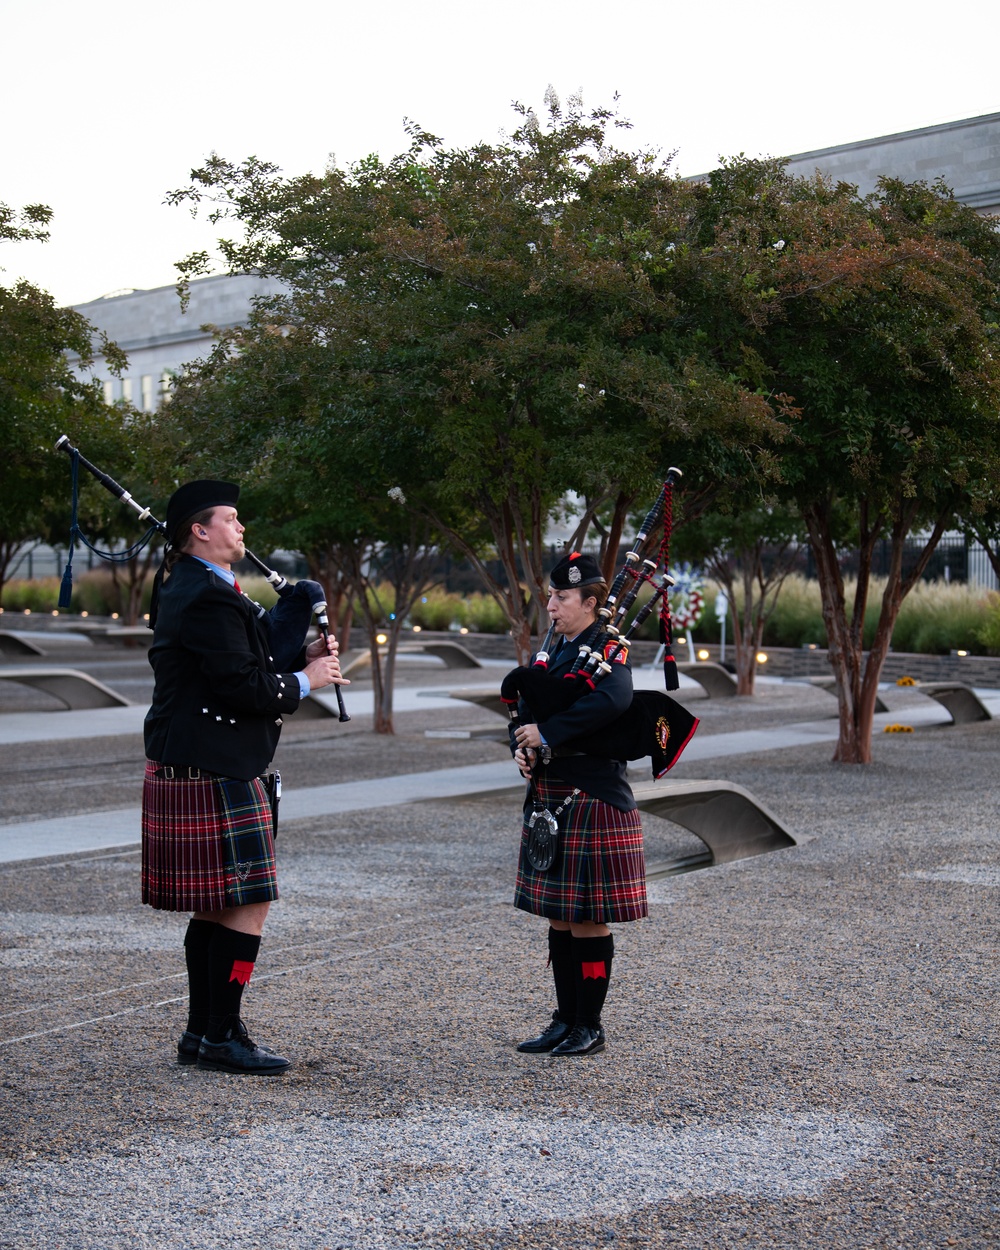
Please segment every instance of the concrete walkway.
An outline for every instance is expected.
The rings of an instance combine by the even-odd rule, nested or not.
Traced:
[[[520,789],[521,784],[508,761],[382,777],[372,780],[286,790],[280,803],[283,822],[430,800]],[[139,841],[140,813],[138,806],[79,815],[0,825],[0,863],[130,846]],[[763,729],[695,736],[682,757],[685,764],[837,741],[837,719],[828,718]],[[46,727],[62,740],[140,732],[143,708],[124,708],[75,713],[19,713],[0,718],[0,743],[33,741]],[[454,701],[440,694],[440,688],[401,690],[395,704],[398,711],[456,707]],[[939,706],[931,702],[907,708],[906,722],[916,729],[950,724],[951,716]],[[359,691],[351,697],[354,715],[371,714],[371,692]],[[977,691],[995,718],[1000,718],[1000,691]],[[899,718],[899,713],[886,712],[875,717],[876,732]]]

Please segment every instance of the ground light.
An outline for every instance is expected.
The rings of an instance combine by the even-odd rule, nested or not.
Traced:
[[[762,652],[758,652],[755,657],[757,663],[762,665],[768,663],[768,657],[766,653]]]

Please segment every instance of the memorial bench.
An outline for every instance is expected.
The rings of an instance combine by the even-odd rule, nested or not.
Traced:
[[[482,663],[464,647],[454,642],[429,640],[425,642],[403,643],[397,648],[396,657],[421,654],[428,655],[442,660],[445,666],[450,669],[483,667]],[[369,648],[347,659],[346,664],[342,663],[342,674],[347,677],[352,672],[371,665],[371,653]],[[380,648],[380,655],[386,655],[388,650]]]
[[[837,692],[836,683],[836,677],[830,676],[817,676],[800,679],[791,679],[803,684],[807,684],[836,696]],[[875,713],[885,713],[890,711],[880,694],[876,694],[874,709]]]
[[[90,637],[82,631],[64,631],[53,628],[39,631],[0,630],[0,655],[13,656],[41,656],[48,655],[60,650],[64,652],[74,648],[90,649],[92,645]]]
[[[73,669],[41,667],[0,668],[0,680],[14,681],[46,692],[61,701],[66,709],[77,710],[110,707],[130,706],[129,700],[86,673]]]
[[[669,820],[689,830],[706,845],[706,853],[663,864],[647,864],[647,876],[652,878],[693,868],[727,863],[797,845],[797,840],[750,792],[738,785],[724,781],[708,780],[704,781],[662,781],[632,786],[636,802],[641,812]]]
[[[483,690],[473,689],[441,692],[445,697],[473,704],[503,717],[504,725],[494,727],[489,726],[435,730],[425,730],[425,737],[431,738],[468,739],[486,739],[506,743],[509,739],[507,726],[509,722],[508,710],[499,697],[499,688]]]
[[[677,671],[696,681],[705,691],[708,698],[722,698],[735,697],[737,690],[736,677],[720,664],[709,661],[696,661],[694,662],[680,662],[676,664]]]
[[[131,626],[113,626],[93,631],[92,636],[97,642],[114,645],[121,645],[133,647],[149,647],[152,643],[154,635],[152,630],[147,625],[133,625]]]
[[[916,688],[921,694],[926,695],[937,702],[949,712],[954,724],[963,724],[992,719],[992,714],[979,698],[971,687],[962,682],[919,682]]]
[[[20,656],[27,655],[38,656],[46,654],[44,648],[38,643],[15,632],[9,631],[0,631],[0,655],[11,656]]]

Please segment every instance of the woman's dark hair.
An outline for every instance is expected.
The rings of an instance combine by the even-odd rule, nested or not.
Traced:
[[[603,606],[609,592],[609,587],[605,582],[596,583],[579,588],[581,597],[581,603],[587,599],[592,597],[596,599],[595,613]]]
[[[174,540],[165,558],[164,565],[164,573],[168,575],[184,553],[186,545],[195,526],[209,524],[215,510],[214,506],[202,510],[183,522],[176,531]]]

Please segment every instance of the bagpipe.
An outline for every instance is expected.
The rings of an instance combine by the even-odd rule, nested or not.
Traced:
[[[520,724],[518,705],[523,701],[536,723],[545,721],[572,706],[627,656],[633,637],[658,604],[660,611],[660,641],[664,648],[663,662],[666,689],[677,690],[679,683],[672,646],[668,591],[674,580],[667,571],[672,525],[672,493],[682,471],[672,467],[621,566],[593,625],[583,637],[571,669],[560,677],[548,673],[549,651],[554,635],[554,624],[529,665],[516,667],[503,679],[500,696],[514,725]],[[563,749],[623,761],[652,757],[652,778],[659,779],[676,763],[700,721],[663,691],[634,691],[629,709],[599,731],[572,739]],[[662,518],[663,536],[656,559],[642,554]],[[625,626],[643,585],[651,586],[653,593]],[[653,580],[662,561],[665,570],[658,586]]]
[[[72,566],[73,550],[77,539],[100,558],[113,562],[124,562],[137,554],[159,533],[170,546],[166,525],[154,517],[149,508],[137,502],[126,489],[84,457],[70,442],[68,436],[62,435],[53,449],[65,451],[72,461],[72,517],[68,559],[60,591],[59,608],[69,607],[72,588]],[[318,582],[302,579],[292,584],[279,572],[271,568],[247,548],[244,557],[263,574],[278,596],[276,604],[269,611],[251,599],[268,634],[269,649],[278,671],[287,671],[295,664],[305,644],[313,615],[324,641],[329,642],[329,623],[325,590]],[[135,510],[139,520],[150,524],[147,532],[132,546],[121,552],[101,551],[87,539],[78,525],[78,466],[82,466],[115,497]],[[349,721],[340,686],[335,684],[340,722]]]

